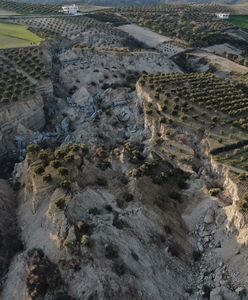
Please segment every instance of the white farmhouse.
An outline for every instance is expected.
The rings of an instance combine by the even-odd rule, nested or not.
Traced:
[[[74,5],[70,5],[62,6],[62,11],[66,14],[70,14],[72,15],[77,14],[78,10],[79,12],[79,7],[77,5],[73,4]]]
[[[229,19],[230,15],[229,13],[217,13],[216,16],[218,19]]]

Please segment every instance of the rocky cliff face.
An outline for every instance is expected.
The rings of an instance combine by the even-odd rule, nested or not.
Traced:
[[[55,153],[49,153],[49,160],[65,151],[70,157],[70,162],[65,163],[60,160],[69,173],[65,177],[73,183],[69,191],[59,187],[64,176],[58,175],[61,170],[52,168],[53,161],[47,166],[44,174],[51,174],[51,181],[45,183],[41,176],[35,173],[38,165],[37,154],[29,154],[24,162],[16,170],[16,178],[20,183],[20,190],[18,196],[20,203],[18,215],[25,247],[25,251],[17,257],[10,270],[6,288],[3,293],[3,299],[23,299],[23,295],[28,294],[32,299],[27,282],[24,265],[29,264],[28,259],[31,249],[38,249],[53,262],[60,271],[62,280],[68,284],[66,292],[76,299],[81,299],[82,295],[87,299],[163,299],[183,296],[186,288],[192,285],[191,278],[187,276],[190,269],[193,246],[185,240],[186,234],[185,228],[179,213],[175,207],[177,201],[170,197],[176,198],[176,193],[172,194],[170,181],[176,182],[184,179],[184,173],[175,169],[165,162],[154,162],[154,166],[147,164],[147,175],[136,178],[129,175],[130,168],[137,163],[127,161],[130,145],[122,146],[109,155],[99,148],[95,150],[90,147],[87,155],[84,149],[74,145],[68,146]],[[161,180],[155,183],[155,176],[160,176],[164,172],[169,172],[170,178],[163,183]],[[49,287],[41,293],[49,294]],[[17,275],[16,269],[20,270]]]
[[[246,285],[247,279],[243,265],[244,258],[247,254],[247,214],[241,213],[237,204],[241,200],[242,200],[247,189],[247,181],[238,179],[238,173],[235,173],[230,166],[217,162],[211,154],[208,148],[208,139],[192,126],[182,125],[174,118],[169,122],[160,122],[163,116],[162,114],[156,114],[154,109],[153,114],[144,113],[144,121],[146,130],[151,138],[150,144],[156,153],[162,156],[170,158],[172,163],[183,168],[193,167],[193,174],[196,174],[200,181],[193,181],[190,189],[186,191],[185,197],[195,204],[190,204],[183,213],[184,219],[190,231],[197,240],[197,248],[202,254],[199,266],[200,278],[196,279],[198,283],[198,287],[202,292],[203,296],[206,291],[206,287],[209,288],[209,295],[210,299],[219,299],[216,297],[223,297],[223,299],[246,299],[244,291],[239,285]],[[138,82],[136,85],[139,106],[143,107],[145,112],[149,107],[149,103],[155,106],[156,101],[154,100],[153,95],[143,88]],[[212,188],[218,192],[211,198],[207,190],[211,191]],[[238,295],[229,291],[237,289]],[[170,117],[164,114],[165,120]],[[199,190],[202,189],[203,195]],[[217,263],[220,267],[216,268]],[[230,283],[227,285],[227,279]]]
[[[18,229],[17,220],[15,216],[16,206],[16,202],[11,188],[7,182],[3,180],[0,180],[0,204],[1,208],[0,217],[0,235],[1,239],[0,256],[0,262],[1,260],[0,269],[0,279],[1,277],[0,286],[0,291],[2,290],[4,281],[4,277],[8,269],[10,261],[14,255],[17,251],[22,250],[22,245],[18,233]]]
[[[212,170],[222,178],[224,187],[226,192],[229,196],[232,201],[231,205],[227,206],[226,210],[227,218],[227,229],[233,232],[237,231],[237,242],[242,246],[248,247],[248,222],[247,215],[239,211],[237,204],[243,198],[246,187],[245,183],[239,182],[237,178],[230,169],[226,166],[222,164],[217,163],[212,157],[210,160]]]
[[[45,125],[45,117],[43,107],[44,107],[43,98],[38,93],[31,98],[31,96],[25,100],[20,101],[13,103],[7,104],[2,106],[0,114],[1,135],[0,150],[0,157],[9,156],[16,156],[18,151],[16,143],[16,139],[19,138],[23,139],[23,141],[31,141],[33,135],[32,131],[36,131],[42,129]]]
[[[48,127],[64,133],[44,149],[36,145],[31,145],[24,161],[16,165],[13,177],[15,193],[8,193],[9,186],[3,183],[3,200],[7,213],[0,224],[4,230],[6,221],[9,231],[3,232],[4,248],[3,258],[7,261],[12,255],[6,249],[11,246],[12,229],[17,237],[16,221],[9,212],[13,212],[15,202],[18,202],[17,218],[24,250],[13,258],[8,274],[3,280],[4,286],[1,296],[3,300],[78,299],[108,299],[159,300],[246,299],[247,270],[244,262],[247,257],[245,220],[234,205],[239,196],[239,188],[226,169],[220,169],[204,150],[202,133],[178,122],[161,122],[163,109],[158,105],[152,112],[162,114],[157,118],[152,118],[147,112],[147,103],[155,102],[152,96],[138,84],[134,90],[135,78],[140,75],[135,71],[178,71],[177,67],[166,59],[161,60],[156,53],[132,54],[118,58],[119,54],[102,53],[98,56],[94,53],[76,55],[74,50],[69,50],[65,56],[58,54],[61,60],[56,67],[62,81],[61,93],[65,99],[56,98],[50,106],[53,113]],[[2,119],[6,149],[16,149],[14,144],[7,144],[7,131],[14,138],[23,134],[32,140],[33,131],[44,127],[43,99],[38,95],[27,101],[21,101],[7,107],[0,115]],[[51,89],[44,86],[44,95],[51,96]],[[218,195],[210,195],[210,189],[218,187]],[[0,275],[4,275],[8,267],[7,263]]]
[[[196,151],[192,142],[196,142],[196,136],[191,137],[191,132],[175,131],[169,139],[165,129],[160,133],[176,154],[176,146],[191,157],[190,164],[194,164],[187,176],[179,167],[186,169],[189,163],[158,151],[155,141],[157,129],[161,129],[142,112],[146,95],[137,89],[138,97],[131,97],[127,89],[121,88],[117,91],[111,89],[101,96],[101,110],[95,119],[88,118],[80,109],[86,105],[100,105],[95,98],[85,97],[85,102],[81,100],[79,107],[71,107],[70,111],[74,110],[73,131],[77,144],[65,144],[56,150],[36,150],[29,152],[24,162],[16,166],[15,175],[15,185],[20,187],[16,197],[19,201],[18,218],[25,250],[16,256],[11,265],[2,295],[3,299],[51,299],[51,294],[70,299],[104,299],[201,299],[208,297],[212,299],[243,299],[246,276],[242,263],[247,251],[241,248],[241,240],[237,239],[237,232],[231,229],[231,218],[238,216],[226,202],[226,196],[223,192],[219,198],[209,196],[206,190],[215,180],[209,177],[210,166],[204,157],[193,158]],[[136,129],[125,136],[120,133],[127,122],[121,113],[124,107],[129,109],[128,124],[136,125]],[[235,275],[238,269],[242,270],[242,276]],[[99,144],[99,139],[105,141],[105,147]],[[73,101],[77,100],[81,93],[74,95]],[[79,115],[84,115],[83,127]],[[79,141],[89,141],[88,147]],[[49,272],[49,280],[44,276],[44,272]],[[117,106],[128,99],[123,107]],[[112,101],[118,105],[110,107]],[[100,127],[102,135],[98,135]],[[240,256],[235,253],[239,250]]]
[[[53,89],[53,85],[50,79],[48,79],[38,84],[39,88],[39,90],[40,94],[46,98],[50,98],[53,97],[54,90]]]

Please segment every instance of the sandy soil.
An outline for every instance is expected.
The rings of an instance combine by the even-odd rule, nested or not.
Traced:
[[[118,26],[120,27],[118,28],[128,33],[138,40],[142,42],[151,47],[155,47],[164,42],[167,42],[172,40],[171,38],[164,36],[161,35],[154,32],[147,28],[141,27],[137,25],[133,24],[130,24],[126,25]]]
[[[213,65],[223,72],[233,72],[241,74],[246,74],[248,71],[248,67],[243,66],[229,60],[225,58],[221,57],[217,55],[212,54],[208,52],[199,51],[195,51],[191,53],[193,54],[197,57],[201,58],[205,58]]]
[[[216,45],[215,45],[208,47],[202,49],[209,52],[211,52],[219,54],[223,54],[224,52],[238,55],[241,54],[241,50],[232,46],[227,43],[222,44]]]

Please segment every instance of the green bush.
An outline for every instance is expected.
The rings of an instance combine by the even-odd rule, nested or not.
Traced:
[[[86,246],[88,247],[90,244],[90,239],[88,235],[83,235],[81,239],[81,245]]]
[[[81,222],[80,220],[77,224],[77,227],[80,232],[84,234],[87,234],[89,231],[90,226],[83,220]]]
[[[61,197],[62,198],[58,198],[55,202],[56,207],[60,209],[64,209],[65,207],[65,198]]]
[[[83,154],[87,154],[89,151],[88,147],[84,144],[81,144],[80,146],[83,153]]]
[[[74,158],[74,155],[70,154],[67,154],[64,158],[64,159],[66,163],[70,163],[73,162]]]
[[[40,175],[42,175],[43,174],[45,170],[43,166],[37,166],[34,170],[35,174]]]
[[[48,158],[48,153],[44,151],[43,151],[38,154],[38,158],[42,160],[47,160]]]
[[[61,188],[68,190],[71,188],[72,182],[68,180],[64,180],[61,184]]]
[[[143,163],[145,164],[142,164],[139,168],[140,173],[147,175],[148,175],[150,170],[151,170],[151,165],[147,163]]]
[[[214,197],[218,195],[221,191],[221,189],[219,188],[213,188],[209,190],[209,194]]]
[[[132,177],[134,177],[135,178],[140,176],[141,174],[139,169],[133,168],[135,169],[133,169],[129,172],[129,176]]]
[[[59,167],[58,170],[58,174],[62,176],[67,176],[69,173],[68,169],[63,167]]]
[[[247,213],[248,211],[248,193],[244,193],[246,194],[244,195],[242,200],[238,201],[237,202],[237,206],[240,212],[245,213]]]
[[[108,157],[108,153],[101,147],[100,147],[96,149],[95,154],[96,157],[100,158],[104,159],[102,158],[107,158]]]
[[[27,146],[27,152],[30,153],[37,153],[40,149],[38,145],[36,144],[31,144]]]
[[[238,175],[238,180],[243,181],[247,179],[248,179],[248,175],[246,173],[242,173]]]
[[[153,112],[154,111],[150,108],[147,108],[145,112],[146,112],[147,115],[151,115]]]
[[[61,166],[61,162],[58,160],[54,160],[50,162],[50,164],[53,168],[57,169]]]
[[[73,144],[70,148],[71,151],[74,152],[78,152],[80,150],[80,146],[76,144]]]
[[[245,193],[244,197],[243,198],[244,201],[248,202],[248,193]]]
[[[45,174],[45,176],[44,174],[42,178],[43,180],[43,181],[48,183],[52,181],[52,177],[51,174]]]
[[[141,152],[138,150],[133,150],[131,154],[131,162],[132,160],[135,161],[140,160],[138,161],[143,160],[143,156]]]
[[[59,149],[61,150],[57,150],[55,153],[55,157],[57,158],[61,158],[60,159],[65,157],[67,153],[63,150]]]

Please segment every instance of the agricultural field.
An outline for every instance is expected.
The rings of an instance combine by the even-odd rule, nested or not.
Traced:
[[[15,102],[24,98],[31,95],[35,94],[35,87],[29,80],[26,76],[19,72],[11,65],[7,63],[0,59],[0,103],[3,104],[14,102]]]
[[[231,15],[229,22],[230,20],[230,23],[236,26],[238,26],[242,28],[248,29],[248,15],[244,16],[238,15],[233,15],[232,17]]]
[[[174,6],[164,5],[165,6],[151,7],[140,9],[134,8],[118,9],[114,10],[131,22],[141,26],[146,27],[162,35],[183,40],[192,46],[209,46],[218,43],[222,43],[229,40],[229,38],[225,31],[236,26],[225,21],[216,19],[215,14],[220,8],[217,6],[204,6],[172,5]]]
[[[25,47],[33,45],[39,45],[42,41],[42,39],[30,31],[28,30],[27,26],[18,25],[14,24],[6,23],[0,23],[0,48],[10,48],[21,47]]]
[[[43,56],[42,49],[38,47],[30,47],[26,48],[8,49],[0,51],[0,54],[5,56],[8,59],[15,64],[33,78],[37,80],[40,80],[44,79],[49,78],[49,76],[45,70],[45,66],[43,60]]]
[[[175,120],[180,123],[191,128],[204,128],[210,130],[212,138],[217,141],[215,144],[219,147],[226,144],[235,143],[238,134],[247,138],[248,124],[247,114],[248,110],[248,95],[239,88],[237,84],[218,78],[211,74],[199,74],[195,73],[189,74],[172,73],[172,74],[143,75],[138,84],[144,91],[150,95],[154,102],[146,103],[145,110],[148,116],[153,116],[160,119],[161,123],[166,123]]]
[[[80,4],[79,6],[78,4],[80,12],[92,12],[100,10],[108,9],[108,7],[103,6],[89,5],[85,4],[84,6],[84,4]]]
[[[152,132],[152,141],[156,153],[163,153],[172,159],[186,163],[191,160],[191,155],[190,150],[180,144],[175,137],[178,135],[178,128],[196,135],[201,134],[204,138],[209,152],[215,162],[224,166],[229,169],[230,175],[239,187],[240,196],[247,192],[248,172],[248,120],[247,116],[248,106],[248,96],[247,92],[243,91],[238,84],[222,79],[218,78],[211,74],[206,73],[202,74],[196,73],[182,74],[178,73],[164,74],[160,73],[151,75],[146,74],[141,77],[136,86],[139,97],[144,101],[143,108],[147,125]]]
[[[227,165],[233,168],[240,169],[242,169],[248,172],[248,145],[246,145],[242,146],[236,147],[233,149],[228,150],[224,149],[217,154],[215,156],[215,160],[222,163]]]
[[[18,14],[31,15],[35,14],[36,15],[40,15],[59,14],[60,6],[45,4],[23,3],[19,2],[4,0],[0,0],[0,10],[2,10],[14,12]]]
[[[111,25],[118,26],[123,25],[129,23],[126,19],[114,13],[108,12],[109,11],[103,12],[105,11],[101,12],[92,13],[87,15],[89,18],[93,18],[99,21],[103,22],[107,22],[113,24]]]
[[[121,37],[127,36],[127,34],[115,28],[111,24],[102,23],[98,21],[93,18],[89,18],[85,16],[80,16],[68,17],[58,16],[56,17],[52,17],[24,18],[26,17],[15,19],[9,19],[13,22],[17,22],[25,25],[35,32],[42,34],[40,35],[48,36],[52,35],[65,37],[72,38],[78,36],[87,31],[92,31],[99,33],[104,33]]]

